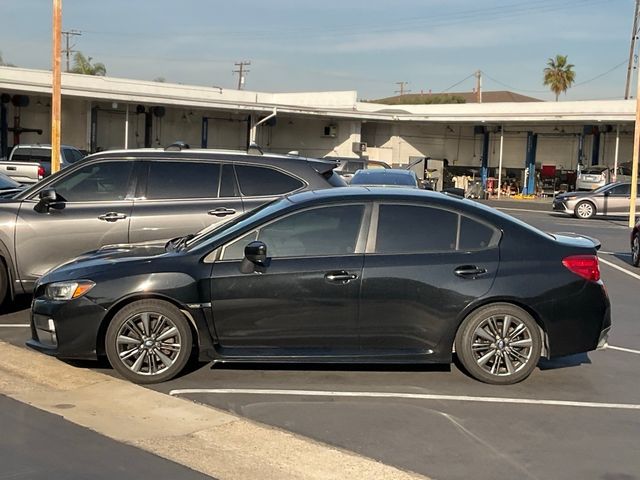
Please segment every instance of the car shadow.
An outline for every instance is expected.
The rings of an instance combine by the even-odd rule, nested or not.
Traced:
[[[236,370],[240,371],[253,370],[278,371],[324,371],[367,372],[451,372],[451,364],[352,364],[306,363],[261,363],[257,362],[245,363],[219,363],[212,363],[209,367],[210,370]]]
[[[9,314],[16,313],[21,311],[30,309],[32,297],[32,295],[28,295],[20,294],[22,295],[17,295],[13,301],[6,300],[0,307],[0,315],[4,315]]]
[[[592,363],[587,353],[580,353],[578,354],[570,355],[548,359],[542,358],[537,365],[540,370],[550,370],[573,367],[579,366],[585,364],[590,364]]]

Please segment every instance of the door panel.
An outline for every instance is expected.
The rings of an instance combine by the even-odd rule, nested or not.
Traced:
[[[39,213],[35,208],[37,201],[26,201],[21,205],[16,226],[16,254],[18,271],[21,279],[30,282],[34,281],[48,270],[83,253],[96,249],[104,245],[118,243],[127,243],[130,218],[133,202],[127,200],[111,202],[72,202],[61,204],[61,208],[50,208],[48,213]],[[104,220],[98,218],[107,215]]]
[[[363,353],[423,354],[430,351],[437,352],[443,333],[449,331],[452,323],[467,304],[488,292],[494,280],[499,261],[498,247],[488,250],[473,252],[431,253],[398,255],[367,255],[364,264],[360,311],[359,316]],[[460,276],[455,273],[460,267],[474,267],[487,272],[479,276]]]
[[[213,312],[219,343],[224,348],[240,348],[257,351],[261,350],[267,355],[288,354],[311,355],[335,355],[356,353],[359,347],[357,321],[358,297],[361,279],[363,255],[320,258],[274,258],[264,274],[240,274],[240,261],[215,262],[212,272],[212,298]],[[344,272],[358,277],[345,283],[338,278],[331,281],[324,277],[328,274]]]

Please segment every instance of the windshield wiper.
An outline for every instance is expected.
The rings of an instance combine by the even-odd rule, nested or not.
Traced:
[[[184,236],[175,238],[171,240],[169,240],[165,246],[165,249],[168,250],[170,249],[174,251],[178,251],[185,247],[188,241],[189,241],[195,237],[195,234],[189,234]]]

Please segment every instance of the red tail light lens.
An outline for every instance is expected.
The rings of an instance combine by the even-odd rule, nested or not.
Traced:
[[[598,257],[594,255],[578,255],[574,256],[566,257],[562,262],[567,269],[587,280],[596,282],[600,280],[600,274]]]
[[[44,178],[45,174],[45,169],[41,166],[39,167],[38,168],[38,176],[40,179]]]

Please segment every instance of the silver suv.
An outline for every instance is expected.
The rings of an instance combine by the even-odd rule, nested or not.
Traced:
[[[334,173],[335,162],[283,155],[251,155],[244,152],[200,150],[165,151],[161,150],[131,150],[106,152],[90,156],[45,179],[11,199],[0,199],[0,299],[13,298],[16,294],[32,292],[34,282],[48,270],[83,253],[97,249],[104,245],[166,240],[198,231],[217,222],[223,222],[280,196],[299,191],[344,186],[344,181]]]

